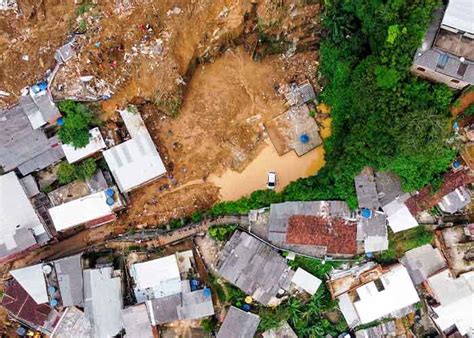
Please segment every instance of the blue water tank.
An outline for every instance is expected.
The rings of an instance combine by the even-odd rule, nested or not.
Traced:
[[[368,252],[367,251],[366,256],[370,258],[373,257],[373,253],[372,252]]]
[[[18,327],[16,331],[16,333],[20,336],[25,336],[27,332],[26,328],[22,327]]]
[[[250,305],[248,304],[243,304],[242,309],[243,310],[246,312],[250,311]]]
[[[305,144],[309,142],[310,138],[307,134],[302,134],[301,136],[300,134],[300,139],[301,143]]]
[[[372,211],[370,209],[364,208],[363,208],[361,212],[362,217],[366,218],[367,219],[371,217],[372,215]]]
[[[461,162],[458,160],[456,160],[453,164],[453,168],[456,169],[457,169],[461,167]]]
[[[110,206],[112,206],[115,202],[114,198],[110,197],[109,196],[106,200],[106,203]]]
[[[53,299],[50,300],[50,306],[54,308],[55,307],[58,305],[58,301],[57,300],[53,298]]]
[[[191,281],[191,285],[194,286],[199,286],[199,284],[200,284],[198,280],[192,279]]]
[[[105,189],[107,190],[105,191],[107,196],[109,197],[113,197],[115,193],[115,190],[111,188],[107,188],[109,189]]]
[[[56,292],[56,288],[53,286],[49,286],[48,289],[49,294],[54,294]]]
[[[34,93],[36,94],[47,89],[47,82],[43,81],[40,82],[32,86],[31,89],[33,92]]]
[[[211,297],[211,289],[207,287],[206,286],[203,290],[203,295],[206,297]]]
[[[59,118],[56,120],[56,124],[59,126],[63,126],[64,124],[64,120],[61,116],[61,118]]]

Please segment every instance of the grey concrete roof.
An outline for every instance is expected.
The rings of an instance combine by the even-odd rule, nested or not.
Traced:
[[[26,161],[17,167],[19,171],[20,171],[22,175],[27,175],[31,173],[45,168],[60,161],[65,156],[61,146],[59,144],[56,135],[48,140],[49,148],[40,154]]]
[[[376,172],[375,175],[376,186],[380,203],[382,207],[388,204],[394,200],[402,194],[401,183],[400,179],[394,174],[389,172]]]
[[[137,305],[131,306],[122,310],[122,313],[125,331],[125,337],[130,338],[153,338],[153,334],[151,325],[145,304],[139,304]]]
[[[206,296],[203,290],[199,290],[195,291],[176,294],[147,301],[147,305],[152,321],[155,325],[164,324],[180,320],[190,320],[197,319],[213,315],[214,313],[214,309],[211,296]]]
[[[21,164],[49,150],[50,144],[45,134],[40,130],[34,130],[25,114],[20,106],[18,105],[6,110],[0,110],[0,140],[0,166],[5,171],[9,171],[17,167]]]
[[[355,177],[355,184],[359,208],[377,209],[381,206],[378,199],[378,195],[375,182],[375,177],[373,171],[370,167],[365,167],[361,173]]]
[[[292,105],[298,106],[313,100],[317,97],[312,86],[309,82],[298,85],[294,85],[290,86],[289,90],[285,95],[289,105],[294,106]]]
[[[254,299],[261,303],[266,305],[276,296],[279,289],[288,290],[294,273],[288,266],[285,258],[279,255],[277,251],[244,232],[236,231],[220,253],[216,268],[221,276],[244,291],[247,295],[252,295]]]
[[[388,246],[387,222],[386,217],[383,213],[377,212],[373,212],[372,217],[368,219],[361,217],[358,223],[357,230],[357,240],[364,241],[365,252],[374,252],[386,250]]]
[[[80,338],[90,338],[92,334],[91,325],[84,313],[75,307],[67,307],[61,317],[59,322],[55,327],[50,337],[53,338],[67,338],[71,337]]]
[[[217,335],[217,338],[249,338],[254,337],[256,331],[258,327],[260,321],[260,317],[255,314],[243,311],[235,307],[231,306]]]
[[[263,338],[297,338],[297,336],[293,330],[287,322],[283,322],[281,326],[275,329],[273,329],[266,331],[262,334]]]
[[[464,187],[462,186],[442,197],[442,198],[438,205],[442,211],[449,213],[454,213],[462,209],[468,205],[471,201],[471,197],[469,191]]]
[[[29,175],[25,177],[20,179],[20,181],[23,187],[28,198],[35,196],[40,193],[37,183],[35,179],[32,175]]]
[[[68,257],[54,261],[54,265],[58,281],[63,306],[83,306],[83,280],[81,258],[81,254]]]
[[[122,320],[122,307],[121,280],[117,277],[112,277],[113,267],[107,267],[99,269],[88,269],[83,271],[84,285],[84,308],[86,316],[92,324],[92,336],[97,338],[108,337],[112,337],[118,334],[123,329]]]
[[[43,118],[47,122],[51,122],[57,119],[61,115],[58,109],[54,103],[50,95],[47,91],[42,91],[41,95],[37,95],[33,96],[33,100],[37,106]]]
[[[406,267],[411,278],[414,284],[420,284],[432,275],[446,267],[446,262],[440,251],[436,248],[433,248],[430,244],[426,244],[408,251],[407,251],[400,261]]]

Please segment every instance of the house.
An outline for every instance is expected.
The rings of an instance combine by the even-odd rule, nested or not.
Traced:
[[[0,129],[3,131],[0,134],[0,169],[7,172],[17,168],[24,177],[32,172],[43,169],[59,161],[64,155],[56,137],[48,139],[43,130],[33,128],[21,105],[17,105],[5,110],[0,110]]]
[[[341,201],[316,201],[312,202],[288,202],[271,205],[268,223],[267,237],[270,242],[278,247],[313,256],[324,257],[325,255],[352,256],[357,253],[357,245],[356,241],[357,227],[354,216],[345,202]]]
[[[37,304],[41,304],[49,302],[45,277],[43,273],[42,264],[38,264],[36,265],[30,266],[10,271],[10,273],[15,279],[30,296]]]
[[[360,174],[355,177],[355,185],[359,208],[363,209],[376,210],[380,208],[381,206],[378,195],[375,177],[372,167],[365,167]]]
[[[90,322],[82,311],[75,307],[67,307],[63,312],[59,320],[51,334],[49,338],[63,338],[67,337],[84,338],[90,338],[92,335],[92,330]]]
[[[304,291],[313,296],[317,291],[322,283],[322,281],[308,272],[303,269],[298,267],[291,280],[295,287]]]
[[[416,52],[411,70],[416,75],[438,82],[444,83],[453,88],[458,89],[462,89],[474,83],[474,26],[471,21],[474,16],[474,7],[470,0],[450,0],[445,10],[441,8],[438,9],[420,47]]]
[[[130,306],[122,310],[122,315],[126,338],[153,338],[153,333],[152,328],[145,304],[138,304],[133,306]]]
[[[265,305],[278,303],[277,295],[280,290],[289,290],[291,286],[291,280],[295,272],[289,268],[284,257],[280,256],[273,248],[244,232],[236,231],[220,252],[216,266],[217,273],[224,278],[241,289],[247,294],[252,296],[255,300]]]
[[[472,336],[474,329],[474,271],[472,271],[462,274],[457,278],[453,278],[447,269],[428,278],[427,283],[428,289],[433,297],[438,303],[431,307],[433,311],[432,319],[436,325],[443,334],[449,334],[456,330],[463,336]]]
[[[285,98],[289,106],[299,106],[312,101],[316,100],[316,95],[312,86],[308,80],[298,85],[294,83],[289,86],[288,90],[285,94]]]
[[[444,212],[452,214],[457,212],[467,206],[471,203],[471,197],[469,191],[463,186],[458,188],[442,197],[440,202],[438,203],[438,207]]]
[[[253,337],[257,330],[258,326],[260,322],[260,317],[255,314],[243,311],[233,306],[231,306],[228,311],[223,323],[218,332],[217,338],[246,338]]]
[[[384,213],[379,211],[374,212],[370,212],[369,216],[364,215],[364,211],[357,224],[357,235],[356,240],[364,243],[364,251],[367,253],[378,252],[382,251],[387,250],[389,245],[387,229],[387,219]]]
[[[59,259],[52,262],[58,285],[62,306],[66,307],[77,306],[82,307],[84,296],[83,289],[82,258],[82,254],[75,255]]]
[[[182,283],[176,255],[172,255],[164,257],[140,263],[134,263],[130,269],[130,275],[133,279],[134,283],[134,293],[138,303],[142,303],[148,300],[165,297],[173,295],[179,295],[182,291]]]
[[[91,156],[96,153],[106,148],[104,140],[98,127],[97,127],[90,130],[89,131],[90,136],[88,144],[84,147],[80,148],[76,148],[72,145],[68,144],[61,144],[61,146],[68,162],[72,164],[76,162]]]
[[[50,236],[35,210],[19,180],[14,171],[10,173],[0,176],[0,216],[0,255],[0,262],[6,262],[19,257],[44,244],[50,240]]]
[[[121,192],[126,193],[162,176],[167,172],[153,141],[138,111],[130,107],[126,110],[122,110],[119,112],[124,122],[131,137],[131,139],[115,146],[103,152],[104,157],[110,169]]]
[[[432,275],[446,268],[447,264],[441,252],[437,248],[433,248],[430,244],[426,244],[408,251],[405,254],[400,261],[406,268],[414,284],[419,285]]]
[[[377,274],[367,280],[361,285],[337,297],[341,311],[345,318],[348,324],[351,328],[361,324],[366,324],[379,319],[387,317],[392,317],[399,318],[404,316],[409,313],[414,311],[414,305],[419,301],[419,297],[406,268],[398,264],[384,272],[377,278]]]
[[[97,269],[88,269],[83,271],[84,287],[84,311],[86,316],[90,322],[92,327],[92,337],[112,337],[117,335],[123,329],[121,281],[120,277],[115,277],[114,272],[112,267],[105,267]]]
[[[287,322],[283,322],[278,328],[272,329],[269,330],[262,333],[263,338],[297,338],[296,334]]]
[[[88,227],[94,227],[114,221],[117,218],[115,212],[123,208],[124,203],[115,187],[111,187],[104,190],[82,197],[64,203],[53,207],[48,210],[55,228],[59,232],[63,232],[81,225]]]
[[[4,290],[1,305],[8,311],[9,317],[34,330],[39,331],[45,334],[49,334],[52,332],[54,324],[59,318],[59,314],[56,310],[52,309],[48,303],[44,303],[38,304],[23,287],[17,280],[14,278],[4,282]]]
[[[152,325],[157,325],[166,324],[182,320],[194,320],[214,315],[214,309],[212,299],[211,290],[208,288],[193,291],[183,288],[182,293],[176,294],[146,301],[146,305]]]
[[[37,129],[47,124],[54,124],[61,115],[58,109],[54,103],[50,93],[46,89],[40,90],[36,93],[31,89],[30,89],[28,94],[20,97],[19,102],[19,106],[22,108],[29,120],[33,129]]]
[[[408,194],[404,194],[382,207],[387,217],[388,224],[394,233],[410,229],[418,226],[418,222],[408,207],[405,203],[411,196]]]

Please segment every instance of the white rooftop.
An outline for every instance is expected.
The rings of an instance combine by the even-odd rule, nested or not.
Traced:
[[[62,231],[84,223],[88,222],[107,216],[114,214],[113,209],[114,205],[110,206],[106,203],[107,197],[104,190],[81,198],[79,198],[49,209],[50,216],[57,231]]]
[[[80,160],[90,156],[99,151],[106,148],[106,146],[102,136],[98,127],[89,130],[90,136],[89,143],[85,147],[81,148],[76,148],[69,144],[60,144],[65,154],[67,161],[72,164]]]
[[[49,299],[48,298],[46,283],[42,269],[42,264],[38,264],[32,266],[10,271],[10,273],[33,299],[37,304],[47,303]]]
[[[419,297],[406,268],[401,265],[397,265],[388,272],[383,274],[380,279],[384,289],[379,291],[374,281],[357,288],[356,291],[360,299],[353,303],[362,324],[365,324],[386,316],[396,311],[416,303],[419,301]]]
[[[308,272],[301,268],[298,268],[293,276],[291,282],[295,284],[298,288],[302,289],[307,292],[311,295],[314,295],[320,286],[322,282],[320,279],[314,276]]]
[[[462,274],[457,279],[451,278],[449,270],[445,270],[427,279],[429,286],[435,297],[442,306],[432,308],[438,316],[435,321],[441,330],[445,330],[454,325],[463,336],[474,332],[474,271]]]
[[[469,33],[474,34],[474,4],[472,0],[449,0],[449,3],[447,7],[441,24],[461,31]]]
[[[37,243],[31,235],[30,241],[23,240],[21,244],[17,242],[16,233],[20,230],[26,231],[30,228],[36,236],[46,233],[42,224],[25,192],[18,178],[14,172],[11,172],[0,176],[0,247],[4,245],[4,250],[0,251],[10,252],[19,251],[26,249],[32,245]]]
[[[177,260],[175,255],[172,255],[141,263],[136,263],[131,266],[130,273],[134,280],[135,284],[135,292],[138,303],[147,299],[159,298],[180,293],[182,290],[181,278]]]
[[[128,192],[141,185],[165,174],[166,170],[164,165],[152,139],[139,113],[121,109],[120,114],[131,136],[131,139],[107,150],[103,153],[109,167],[119,187],[122,192]]]
[[[383,211],[386,213],[387,217],[388,223],[394,233],[406,230],[418,226],[418,222],[407,207],[402,199],[396,199],[391,202],[383,207]]]

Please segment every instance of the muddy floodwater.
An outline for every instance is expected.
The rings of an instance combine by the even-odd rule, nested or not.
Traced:
[[[271,142],[267,140],[267,143],[254,160],[241,172],[227,170],[222,176],[211,175],[208,180],[220,189],[219,193],[222,200],[234,200],[252,193],[253,191],[266,188],[267,178],[267,172],[274,171],[277,175],[277,185],[276,190],[280,191],[291,182],[299,178],[307,177],[315,174],[325,165],[323,146],[318,147],[298,158],[294,150],[280,157]],[[322,138],[327,138],[330,134],[330,118],[323,121],[324,128],[320,131]]]

